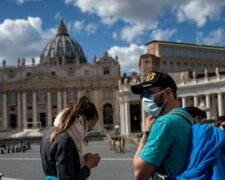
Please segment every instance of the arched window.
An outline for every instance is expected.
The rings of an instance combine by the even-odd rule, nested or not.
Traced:
[[[165,69],[167,68],[167,63],[168,62],[164,61],[162,63],[162,68]]]
[[[175,69],[174,62],[170,61],[170,70],[174,70]]]
[[[188,68],[188,63],[185,62],[184,65],[185,70],[189,69]]]
[[[178,70],[180,70],[181,66],[181,64],[182,63],[178,62],[176,64]]]
[[[112,129],[113,127],[113,112],[112,105],[110,104],[105,104],[103,108],[103,119],[104,127],[107,129]]]
[[[193,63],[191,63],[191,69],[195,69],[195,64]]]

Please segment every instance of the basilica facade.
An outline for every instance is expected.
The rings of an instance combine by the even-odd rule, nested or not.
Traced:
[[[0,129],[49,127],[60,110],[71,105],[79,98],[84,95],[89,97],[95,104],[99,113],[99,124],[106,129],[112,129],[116,124],[120,129],[121,134],[126,135],[137,132],[142,131],[145,124],[146,115],[141,106],[141,100],[139,96],[131,93],[130,86],[142,82],[147,73],[151,70],[162,71],[170,74],[176,82],[178,87],[178,99],[182,107],[191,106],[197,106],[207,112],[207,119],[211,119],[215,120],[217,117],[225,114],[225,48],[221,47],[159,41],[151,41],[146,46],[147,52],[141,55],[137,64],[140,69],[140,74],[133,72],[129,75],[120,76],[120,65],[117,57],[112,57],[105,51],[101,57],[94,57],[91,63],[88,62],[82,48],[79,43],[71,38],[62,20],[54,38],[47,43],[40,55],[40,62],[37,63],[35,59],[31,59],[31,63],[26,63],[27,59],[18,59],[17,66],[7,66],[7,60],[3,60],[0,69]]]
[[[110,129],[119,119],[119,107],[117,99],[118,83],[120,76],[120,66],[117,57],[112,57],[105,51],[101,57],[94,57],[91,63],[88,63],[82,48],[79,43],[71,38],[62,20],[58,27],[57,32],[54,38],[47,43],[40,56],[40,62],[37,64],[33,58],[29,66],[26,59],[18,59],[17,66],[7,66],[7,60],[3,60],[0,69],[0,129],[21,128],[21,129],[28,128],[47,127],[51,126],[58,112],[64,108],[70,106],[81,96],[88,96],[96,106],[99,113],[99,121],[101,126]]]

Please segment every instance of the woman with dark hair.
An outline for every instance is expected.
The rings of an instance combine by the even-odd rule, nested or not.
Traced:
[[[53,180],[57,179],[64,180],[84,180],[88,178],[90,174],[90,170],[98,165],[101,158],[98,153],[94,154],[88,153],[84,155],[82,149],[82,145],[85,135],[85,131],[89,129],[94,127],[98,119],[98,113],[94,104],[89,101],[88,97],[83,96],[72,106],[70,108],[66,108],[59,112],[54,122],[54,127],[50,128],[44,135],[41,142],[40,149],[42,164],[45,176],[45,180]]]

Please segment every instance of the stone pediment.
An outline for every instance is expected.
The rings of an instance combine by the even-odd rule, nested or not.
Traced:
[[[24,79],[27,81],[51,81],[60,80],[60,78],[45,72],[35,72],[37,73],[33,73],[29,75],[26,75],[28,76]]]

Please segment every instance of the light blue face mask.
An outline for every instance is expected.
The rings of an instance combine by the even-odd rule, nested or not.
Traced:
[[[154,100],[157,95],[161,94],[164,90],[160,91],[159,93],[151,95],[148,97],[143,97],[142,102],[142,107],[143,107],[145,112],[155,117],[158,117],[160,114],[163,108],[167,101],[167,99],[166,99],[161,107],[157,106]]]

